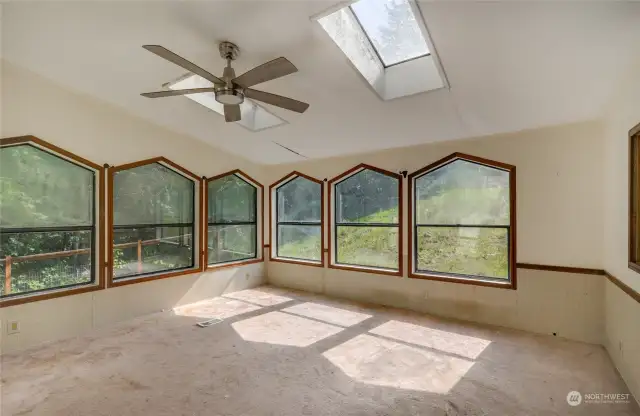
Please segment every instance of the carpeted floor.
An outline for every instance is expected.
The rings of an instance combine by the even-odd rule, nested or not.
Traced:
[[[629,393],[602,347],[499,328],[456,322],[407,312],[266,287],[234,293],[163,313],[154,314],[76,338],[61,341],[2,357],[1,415],[127,416],[132,415],[168,416],[219,415],[231,416],[372,415],[640,415],[632,396],[628,403],[588,403],[586,393]],[[225,318],[223,322],[207,328],[196,327],[194,323],[213,316]],[[583,402],[575,407],[567,404],[567,394],[574,390],[583,393]]]

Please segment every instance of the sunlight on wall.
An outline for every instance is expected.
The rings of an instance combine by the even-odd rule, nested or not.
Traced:
[[[226,294],[223,297],[235,299],[263,306],[273,306],[293,300],[292,298],[278,295],[277,291],[264,288],[265,289],[250,289],[232,293]]]
[[[393,320],[391,320],[369,331],[369,333],[441,351],[447,353],[458,355],[471,359],[476,359],[492,341],[474,337],[412,324]]]
[[[339,327],[284,313],[280,312],[271,312],[234,323],[231,325],[238,334],[246,341],[259,342],[272,344],[305,347],[325,338],[336,334],[343,330]]]
[[[330,324],[338,325],[344,327],[349,327],[357,324],[371,317],[371,315],[356,312],[311,302],[307,302],[283,309],[284,312],[315,319],[326,322]]]
[[[356,337],[327,351],[323,355],[347,375],[360,382],[368,384],[443,394],[448,393],[473,365],[473,361],[467,360],[433,352],[364,334]]]
[[[221,298],[219,297],[182,306],[173,309],[175,315],[188,317],[209,318],[217,317],[222,319],[226,319],[238,315],[261,309],[261,307],[256,305],[232,299]]]

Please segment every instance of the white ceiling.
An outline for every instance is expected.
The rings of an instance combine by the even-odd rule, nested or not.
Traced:
[[[274,144],[273,140],[310,158],[318,158],[526,129],[598,117],[640,50],[640,2],[465,2],[457,1],[423,2],[419,3],[452,89],[440,90],[386,102],[381,101],[327,36],[310,17],[333,6],[331,1],[233,1],[201,2],[14,2],[2,5],[3,58],[71,88],[112,103],[153,122],[264,164],[287,163],[302,158]],[[186,72],[140,48],[144,44],[160,44],[218,75],[224,64],[217,51],[217,41],[230,40],[238,44],[243,52],[234,65],[238,74],[275,57],[285,56],[297,66],[300,72],[256,87],[311,103],[308,111],[302,115],[268,107],[290,124],[255,134],[233,124],[225,124],[223,118],[184,97],[149,100],[138,95],[155,89]]]

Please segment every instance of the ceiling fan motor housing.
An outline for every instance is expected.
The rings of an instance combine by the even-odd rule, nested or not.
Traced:
[[[240,89],[226,88],[222,88],[215,91],[215,99],[220,103],[226,105],[236,105],[241,104],[244,100],[244,95]]]

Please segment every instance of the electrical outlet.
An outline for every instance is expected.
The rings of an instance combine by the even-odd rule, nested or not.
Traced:
[[[248,280],[250,277],[250,273],[248,272],[246,273],[245,274],[245,280]]]
[[[7,332],[9,335],[19,333],[20,331],[20,325],[19,321],[9,321],[7,327]]]
[[[619,350],[622,356],[623,354],[624,356],[623,345],[622,341],[619,341]]]

